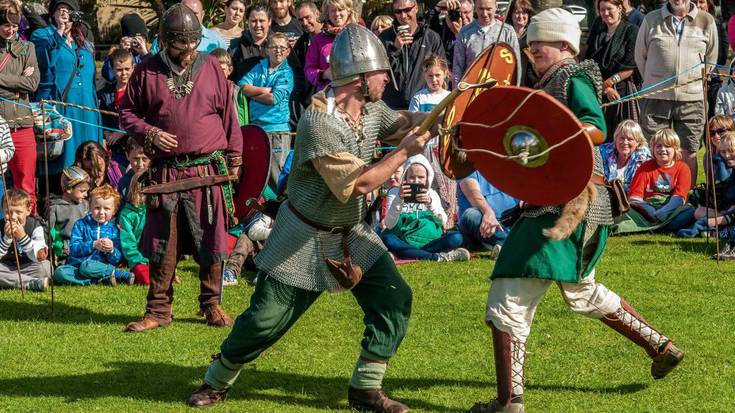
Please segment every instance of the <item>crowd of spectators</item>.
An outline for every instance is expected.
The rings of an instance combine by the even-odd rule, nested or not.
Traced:
[[[18,287],[18,278],[6,277],[10,242],[18,244],[26,288],[44,290],[50,275],[48,258],[57,263],[56,281],[79,285],[148,282],[147,261],[136,247],[145,223],[146,202],[137,179],[151,163],[143,149],[122,132],[116,113],[127,93],[127,83],[138,64],[159,55],[158,37],[137,13],[120,18],[121,37],[98,66],[94,40],[77,0],[50,0],[44,13],[17,0],[0,0],[0,163],[8,181],[3,204],[0,244],[0,287]],[[665,230],[685,237],[712,234],[729,238],[735,207],[735,104],[734,61],[728,64],[728,33],[711,0],[668,0],[646,14],[627,0],[599,0],[583,50],[573,50],[579,60],[592,59],[600,68],[600,98],[606,104],[607,142],[599,148],[607,181],[620,180],[634,208],[621,219],[618,232]],[[499,12],[497,0],[443,0],[425,9],[415,0],[391,0],[391,15],[358,16],[351,0],[300,1],[272,0],[262,4],[231,0],[224,3],[223,20],[203,29],[196,50],[216,57],[233,91],[233,103],[240,125],[259,125],[269,136],[273,150],[264,201],[277,203],[287,197],[286,185],[296,124],[314,94],[331,86],[332,42],[348,23],[368,25],[386,49],[393,75],[382,99],[395,110],[430,111],[457,84],[475,58],[497,41],[508,44],[518,57],[516,84],[533,88],[539,81],[526,37],[527,24],[537,11],[529,0],[516,0],[508,12]],[[439,167],[436,138],[423,153],[409,160],[386,185],[387,197],[373,196],[378,211],[375,228],[396,259],[467,260],[473,251],[488,251],[496,257],[523,203],[497,189],[477,172],[455,183]],[[268,234],[278,208],[267,208],[233,229],[235,252],[225,275],[231,285]],[[57,101],[54,110],[72,124],[72,134],[39,130],[37,101]],[[708,187],[697,186],[697,152],[705,142],[704,166]],[[200,0],[181,0],[203,24],[206,16]],[[48,217],[50,240],[37,235],[45,220],[36,217]],[[619,100],[650,89],[643,99]],[[36,141],[43,135],[60,149]],[[735,42],[735,21],[726,27]],[[735,257],[735,251],[728,246],[722,257]]]

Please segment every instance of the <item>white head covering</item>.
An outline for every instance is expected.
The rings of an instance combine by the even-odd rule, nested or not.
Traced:
[[[527,40],[529,44],[534,41],[549,42],[566,42],[569,46],[574,55],[578,55],[581,35],[581,30],[578,21],[571,12],[561,8],[550,8],[532,17],[527,30]]]

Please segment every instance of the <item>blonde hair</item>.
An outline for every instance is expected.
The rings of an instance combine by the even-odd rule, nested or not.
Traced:
[[[393,18],[387,15],[380,15],[376,17],[375,17],[371,24],[370,28],[372,32],[376,32],[378,28],[379,25],[390,26],[393,22]]]
[[[727,115],[716,115],[709,119],[707,127],[711,130],[717,128],[724,128],[730,131],[735,130],[735,121],[731,116]]]
[[[651,140],[650,144],[652,148],[655,148],[659,143],[667,147],[672,147],[675,153],[674,156],[675,161],[678,161],[682,159],[681,151],[680,140],[678,136],[674,130],[670,128],[663,128],[655,133],[655,134]]]
[[[321,14],[324,22],[331,24],[329,21],[328,10],[330,6],[334,6],[341,10],[349,10],[350,14],[349,21],[355,23],[359,21],[353,8],[353,0],[325,0],[321,8]]]
[[[615,140],[619,136],[633,137],[636,141],[639,147],[645,147],[648,145],[643,133],[642,129],[638,123],[630,119],[626,119],[619,124],[614,132],[614,136]]]
[[[725,147],[732,150],[735,149],[735,131],[728,131],[721,135],[719,149],[719,151],[722,151],[724,146]]]
[[[31,200],[29,194],[25,191],[19,188],[8,188],[4,195],[2,206],[3,210],[8,211],[5,209],[11,206],[21,206],[25,208],[30,211],[31,207]]]

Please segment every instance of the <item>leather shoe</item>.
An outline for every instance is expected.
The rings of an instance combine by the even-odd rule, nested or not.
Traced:
[[[407,406],[399,402],[390,399],[381,389],[361,390],[349,386],[348,393],[348,405],[352,408],[364,412],[387,413],[404,413],[410,411]]]
[[[227,327],[232,326],[233,322],[229,315],[223,311],[219,305],[214,304],[200,310],[200,315],[206,316],[205,317],[208,325],[216,327]]]
[[[148,330],[164,326],[158,321],[155,318],[145,317],[142,320],[134,322],[129,323],[126,327],[125,332],[142,332]]]
[[[217,390],[205,383],[194,391],[188,399],[187,404],[191,407],[202,408],[212,406],[221,401],[225,401],[229,389]]]

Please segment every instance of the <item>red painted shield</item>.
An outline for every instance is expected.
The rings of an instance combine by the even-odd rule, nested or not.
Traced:
[[[481,54],[475,60],[466,71],[461,80],[470,83],[482,83],[492,78],[498,81],[498,86],[508,86],[516,84],[517,76],[517,58],[511,46],[505,43],[499,43],[494,47],[489,47]],[[444,173],[451,178],[460,179],[474,172],[475,167],[462,156],[457,157],[457,152],[452,150],[452,142],[455,137],[451,135],[441,135],[439,148],[441,165]],[[448,128],[453,126],[462,119],[465,112],[470,103],[486,89],[471,89],[462,93],[447,110],[442,127]],[[464,146],[459,137],[459,147]]]
[[[240,180],[236,187],[237,191],[234,199],[235,215],[240,221],[251,213],[251,209],[247,204],[247,200],[251,198],[259,199],[267,183],[270,164],[270,154],[271,150],[270,143],[266,132],[258,126],[252,125],[248,125],[241,128],[243,139],[243,172]]]
[[[462,122],[478,123],[487,126],[460,124],[459,131],[463,149],[483,149],[506,155],[513,154],[512,145],[522,143],[530,135],[537,136],[537,152],[542,152],[546,149],[565,140],[582,129],[582,125],[568,108],[546,93],[527,88],[514,86],[506,87],[498,86],[485,91],[476,98],[465,111]],[[520,160],[499,158],[489,154],[478,152],[467,152],[468,157],[486,179],[502,191],[533,205],[559,205],[568,202],[582,192],[590,178],[593,168],[593,146],[585,131],[541,157],[530,160],[524,165]]]

